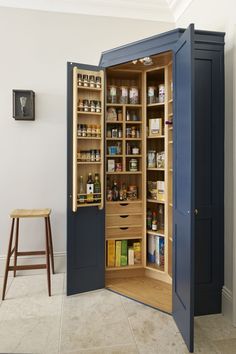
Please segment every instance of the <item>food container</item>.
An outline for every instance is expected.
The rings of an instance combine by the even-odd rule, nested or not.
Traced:
[[[90,107],[89,102],[88,100],[83,100],[83,110],[84,112],[88,112]]]
[[[120,89],[120,98],[119,100],[121,104],[127,104],[128,102],[128,87],[126,86],[121,86]]]
[[[95,102],[96,101],[92,100],[90,102],[90,110],[91,112],[95,112],[96,111],[96,107]]]
[[[147,98],[148,104],[153,104],[157,102],[157,87],[155,86],[148,86],[147,94]]]
[[[117,88],[118,87],[114,85],[110,85],[109,87],[108,85],[108,90],[107,97],[108,103],[117,103],[118,99]]]
[[[132,147],[132,154],[134,155],[138,155],[139,153],[139,148],[137,147]]]
[[[164,84],[161,84],[158,86],[159,90],[159,103],[164,103],[165,101],[165,88]]]
[[[96,113],[101,113],[101,101],[96,101]]]
[[[96,88],[101,88],[101,77],[100,76],[96,76]]]
[[[79,111],[83,111],[83,100],[79,100],[78,103],[78,109]]]
[[[95,156],[95,150],[90,150],[90,160],[91,162],[95,162],[95,158],[96,154]]]
[[[83,86],[83,79],[82,74],[78,74],[78,86]]]
[[[83,75],[83,85],[86,87],[90,86],[89,85],[89,80],[88,75]]]
[[[122,121],[123,117],[122,114],[122,110],[118,110],[117,116],[118,120],[118,121]]]
[[[129,103],[132,104],[138,104],[139,102],[139,93],[138,88],[137,86],[133,86],[129,88]]]
[[[111,137],[113,138],[117,138],[118,136],[118,129],[117,128],[113,128],[111,132]]]
[[[127,192],[127,199],[130,200],[136,200],[138,197],[138,193],[137,186],[135,185],[131,185],[130,184],[129,189]]]
[[[108,150],[109,155],[116,155],[117,153],[117,146],[110,146],[109,145]]]
[[[138,170],[138,160],[136,159],[130,159],[129,164],[129,171],[132,172],[137,172]]]
[[[155,168],[156,166],[156,151],[154,150],[149,150],[148,153],[148,168]]]
[[[131,127],[127,127],[126,130],[126,138],[131,138]]]
[[[89,81],[90,87],[93,87],[94,89],[95,85],[95,76],[94,75],[90,75],[89,77]]]

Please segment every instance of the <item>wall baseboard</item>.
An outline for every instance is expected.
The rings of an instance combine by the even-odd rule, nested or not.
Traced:
[[[233,311],[233,300],[232,291],[230,291],[227,287],[223,286],[222,291],[222,311],[223,315],[229,319],[232,323],[233,317],[232,319]]]
[[[54,260],[55,272],[58,273],[62,273],[66,272],[66,253],[64,252],[55,252],[54,255]],[[45,256],[27,256],[23,257],[18,257],[17,262],[17,264],[22,265],[28,264],[45,263]],[[41,274],[44,274],[46,270],[44,269],[40,269],[38,270],[31,270],[17,271],[17,274],[20,275]],[[0,276],[3,276],[5,271],[6,256],[1,254],[0,259]],[[13,256],[11,259],[11,266],[13,263]],[[9,275],[13,274],[9,271]]]

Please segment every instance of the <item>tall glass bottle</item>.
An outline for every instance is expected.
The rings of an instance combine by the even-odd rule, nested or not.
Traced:
[[[94,201],[95,203],[99,203],[101,200],[101,184],[99,178],[99,174],[97,173],[95,173],[94,190]]]
[[[114,201],[118,201],[119,199],[119,189],[116,182],[114,180],[112,188],[112,200]]]
[[[85,192],[84,185],[83,176],[80,176],[79,181],[79,203],[84,203],[85,201]]]
[[[92,174],[90,172],[88,175],[87,186],[86,184],[87,189],[86,187],[87,197],[87,203],[93,203],[94,199],[94,183],[92,178]]]

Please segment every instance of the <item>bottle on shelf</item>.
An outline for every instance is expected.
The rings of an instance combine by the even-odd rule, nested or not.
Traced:
[[[152,212],[153,211],[149,210],[147,212],[147,230],[152,230]]]
[[[87,186],[86,184],[87,189],[86,187],[87,191],[86,189],[87,195],[87,203],[93,203],[94,199],[93,195],[94,193],[94,183],[92,178],[92,174],[90,172],[88,175]]]
[[[157,231],[158,227],[157,226],[157,213],[154,211],[153,210],[152,217],[152,229],[153,231]]]
[[[119,189],[116,182],[114,180],[112,188],[112,200],[114,201],[118,201],[119,199]]]
[[[159,204],[158,209],[159,219],[160,229],[163,230],[164,230],[164,206],[163,204]]]
[[[99,174],[97,173],[95,173],[94,190],[94,201],[95,203],[99,203],[101,200],[101,185],[99,177]]]
[[[79,203],[85,203],[85,192],[84,185],[83,176],[80,176],[79,181]]]
[[[119,199],[122,201],[127,200],[127,190],[126,185],[127,184],[123,183],[120,191]]]

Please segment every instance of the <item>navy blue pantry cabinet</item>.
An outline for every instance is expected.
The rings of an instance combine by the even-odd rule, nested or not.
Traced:
[[[223,284],[224,206],[224,33],[195,30],[193,24],[186,29],[177,29],[104,52],[98,67],[68,62],[68,136],[67,255],[67,295],[75,294],[105,287],[164,311],[172,313],[189,350],[193,352],[194,316],[221,312],[221,292]],[[120,189],[119,200],[110,200],[115,195],[110,186],[116,182]],[[95,173],[100,180],[100,186],[87,181],[90,172],[94,181]],[[151,226],[145,222],[147,213],[151,219]]]

